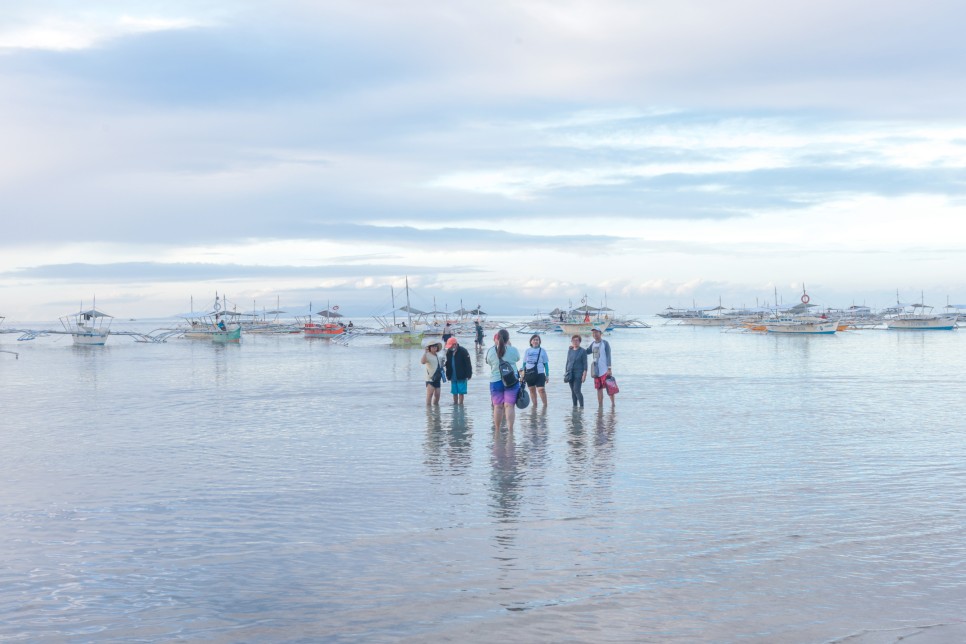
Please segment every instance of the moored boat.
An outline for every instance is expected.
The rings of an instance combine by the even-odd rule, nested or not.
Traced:
[[[237,325],[231,328],[220,329],[212,333],[211,340],[215,343],[240,343],[242,330],[240,325]]]
[[[766,331],[770,333],[799,334],[833,334],[837,332],[839,325],[838,321],[808,316],[784,316],[775,319],[766,321],[763,325]]]
[[[915,331],[938,330],[952,330],[956,328],[957,321],[955,316],[936,315],[932,313],[933,307],[923,303],[903,304],[897,298],[897,305],[893,309],[894,313],[886,317],[885,321],[886,327],[891,330],[911,330]]]
[[[768,333],[789,334],[813,334],[830,335],[836,333],[839,327],[839,320],[830,318],[826,315],[809,315],[809,309],[817,306],[810,302],[811,299],[803,287],[803,292],[800,299],[801,303],[783,310],[776,309],[773,317],[764,320],[760,323]]]
[[[72,336],[74,345],[83,346],[104,346],[110,333],[110,327],[112,316],[97,310],[95,307],[87,310],[82,310],[74,314],[61,317],[60,321],[66,333]]]

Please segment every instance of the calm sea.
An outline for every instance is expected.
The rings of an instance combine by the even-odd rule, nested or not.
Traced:
[[[549,410],[520,412],[514,434],[493,431],[485,373],[472,378],[464,409],[425,407],[420,349],[394,349],[371,337],[346,346],[294,336],[245,336],[240,347],[179,339],[153,346],[114,336],[105,348],[74,348],[64,336],[22,343],[0,335],[0,347],[21,355],[0,354],[0,641],[418,642],[886,642],[918,633],[917,642],[964,641],[966,629],[966,332],[845,332],[835,336],[779,337],[675,326],[652,327],[610,334],[620,391],[615,408],[598,409],[591,388],[586,409],[575,411],[560,375],[568,342],[558,334],[545,338],[553,372]]]

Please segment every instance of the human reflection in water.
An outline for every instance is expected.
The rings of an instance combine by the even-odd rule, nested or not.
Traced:
[[[492,436],[490,491],[491,501],[489,505],[490,512],[495,524],[495,540],[501,549],[512,547],[517,533],[522,497],[522,485],[525,477],[518,460],[514,434],[495,432]],[[515,557],[500,556],[502,560],[512,561]]]
[[[450,428],[447,438],[447,451],[449,459],[449,469],[451,474],[464,474],[470,469],[472,462],[472,419],[466,413],[465,407],[459,406],[453,408],[449,424]]]
[[[586,497],[587,486],[586,481],[589,467],[588,444],[584,423],[583,411],[575,408],[565,420],[566,437],[568,446],[567,457],[568,487],[570,491],[570,498],[575,501],[582,500]]]
[[[593,476],[596,483],[599,487],[603,486],[610,487],[614,475],[613,454],[613,443],[616,431],[618,416],[615,408],[611,407],[606,411],[601,407],[596,411],[595,423],[593,469]]]
[[[477,344],[475,348],[476,354],[476,360],[473,362],[475,375],[480,376],[489,376],[489,367],[485,361],[484,357],[485,355],[485,349],[481,344]]]
[[[428,469],[430,475],[441,475],[445,470],[444,451],[445,441],[440,406],[431,405],[426,407],[426,434],[424,444],[424,462]]]
[[[548,447],[549,435],[546,406],[539,409],[531,408],[530,413],[525,413],[520,416],[523,433],[523,449],[525,456],[526,464],[531,471],[544,468],[550,462],[550,451]]]
[[[439,407],[431,406],[426,408],[427,426],[424,447],[424,462],[431,476],[440,476],[448,474],[462,475],[468,471],[472,463],[472,421],[463,408],[453,408],[450,416],[445,415]]]

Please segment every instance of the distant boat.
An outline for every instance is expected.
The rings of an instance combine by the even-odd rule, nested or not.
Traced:
[[[365,332],[369,335],[389,336],[392,347],[411,347],[420,346],[424,335],[422,329],[415,328],[420,318],[424,317],[426,313],[412,308],[409,301],[408,276],[405,283],[406,305],[396,310],[394,292],[391,286],[392,310],[386,314],[373,316],[380,328]],[[406,313],[406,322],[396,322],[396,316],[397,311]],[[413,318],[414,314],[418,318],[415,322]]]
[[[817,306],[810,303],[810,297],[803,287],[801,303],[780,312],[777,308],[774,317],[762,321],[761,324],[768,333],[793,334],[815,334],[830,335],[836,333],[839,327],[839,319],[831,319],[825,316],[817,316],[809,314],[809,308]]]
[[[558,324],[562,333],[569,337],[575,335],[580,335],[584,336],[589,335],[591,331],[596,326],[592,323],[574,323],[562,322]]]
[[[771,320],[765,321],[763,325],[766,331],[770,333],[799,334],[833,334],[837,332],[839,324],[837,320],[824,319],[810,316],[784,316]]]
[[[307,322],[302,327],[302,331],[305,338],[330,338],[342,336],[346,334],[346,328],[342,325],[338,323],[327,323]]]
[[[907,312],[898,313],[885,320],[886,328],[893,330],[953,330],[956,326],[956,318],[935,315],[931,313],[933,307],[920,304],[914,304],[909,307]]]
[[[188,323],[187,328],[181,329],[183,338],[207,340],[219,343],[240,343],[242,328],[240,322],[232,321],[230,325],[225,322],[225,318],[234,319],[238,314],[227,310],[228,302],[224,295],[220,296],[216,293],[212,311],[199,313],[193,312],[179,315]]]
[[[717,327],[730,326],[736,324],[737,318],[733,312],[729,313],[727,309],[719,304],[718,306],[710,307],[689,309],[686,314],[672,319],[676,319],[683,325],[694,326]]]
[[[240,325],[237,325],[232,328],[227,328],[223,330],[219,330],[212,332],[211,337],[212,342],[217,343],[240,343],[242,330]]]
[[[73,314],[61,317],[60,321],[66,333],[72,336],[74,345],[81,346],[104,346],[110,333],[111,316],[94,308],[86,309]]]
[[[923,303],[903,304],[898,301],[898,291],[897,293],[897,304],[890,316],[886,317],[885,322],[887,328],[893,330],[916,330],[920,331],[931,330],[953,330],[958,322],[955,316],[945,316],[932,314],[933,307]]]
[[[343,318],[342,314],[337,312],[338,306],[325,309],[314,314],[323,317],[324,321],[318,322],[314,321],[310,314],[307,316],[297,316],[296,318],[300,324],[303,336],[307,338],[334,338],[343,336],[347,333],[347,329],[345,325],[339,322],[333,322],[332,320]]]

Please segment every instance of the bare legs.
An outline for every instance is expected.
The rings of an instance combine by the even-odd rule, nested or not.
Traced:
[[[602,406],[603,402],[604,388],[596,389],[597,393],[598,402],[599,406]],[[613,394],[608,394],[613,407],[615,404],[615,400]]]
[[[430,384],[426,384],[426,405],[439,404],[441,389],[433,386]]]
[[[540,387],[530,386],[529,389],[531,399],[535,409],[537,405],[537,397],[539,394],[539,398],[545,408],[547,404],[547,399],[546,392],[544,387]]]
[[[504,418],[506,419],[508,430],[513,431],[515,419],[515,404],[504,403],[493,405],[494,430],[497,431],[501,428]]]

